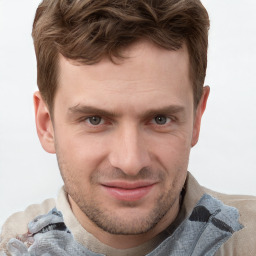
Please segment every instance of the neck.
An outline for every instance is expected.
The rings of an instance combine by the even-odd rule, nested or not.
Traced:
[[[73,212],[75,216],[84,229],[88,232],[95,236],[98,240],[107,245],[114,248],[119,249],[126,249],[136,247],[151,240],[167,228],[176,218],[179,212],[179,198],[177,198],[172,206],[165,216],[163,217],[153,229],[145,233],[137,235],[119,235],[111,234],[101,229],[86,216],[70,196],[68,196],[70,205]]]

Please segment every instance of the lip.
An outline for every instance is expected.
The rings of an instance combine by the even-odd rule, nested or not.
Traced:
[[[106,184],[102,184],[103,187],[106,192],[111,196],[118,200],[123,201],[131,201],[129,202],[137,201],[145,197],[153,188],[156,184],[157,183],[147,182],[138,182],[134,183],[120,182],[111,182]]]

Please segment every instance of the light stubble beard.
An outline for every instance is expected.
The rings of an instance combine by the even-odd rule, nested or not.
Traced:
[[[101,205],[100,201],[97,200],[97,192],[89,196],[85,190],[78,188],[82,188],[83,181],[74,175],[65,175],[68,174],[72,174],[77,173],[72,171],[62,159],[58,156],[58,162],[62,177],[64,181],[66,191],[80,209],[89,219],[92,222],[101,229],[111,234],[120,235],[137,235],[146,233],[153,229],[167,214],[177,202],[180,198],[180,194],[184,183],[178,177],[174,177],[170,184],[167,184],[167,188],[165,192],[157,196],[154,201],[154,207],[150,210],[147,211],[146,215],[140,216],[135,216],[136,212],[137,202],[122,202],[121,207],[126,207],[127,210],[131,211],[134,209],[135,214],[131,214],[128,216],[119,216],[117,212],[109,209]],[[136,177],[129,177],[120,169],[110,167],[103,170],[95,170],[90,177],[90,187],[96,187],[100,180],[105,180],[103,179],[112,180],[117,179],[133,181],[147,179],[153,179],[157,180],[164,186],[166,179],[166,173],[162,171],[151,170],[150,168],[143,168]],[[179,170],[175,173],[179,175]]]

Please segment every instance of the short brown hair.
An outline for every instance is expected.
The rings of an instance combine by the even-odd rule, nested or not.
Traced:
[[[34,21],[32,34],[34,41],[35,49],[37,60],[38,82],[38,86],[43,98],[51,111],[52,110],[58,79],[58,56],[60,54],[69,59],[75,60],[82,64],[93,64],[99,62],[104,56],[113,57],[121,57],[121,50],[124,48],[141,39],[149,40],[159,46],[169,50],[177,50],[182,47],[184,42],[187,46],[190,58],[190,74],[193,85],[194,101],[196,107],[201,97],[204,81],[206,73],[208,40],[209,18],[207,12],[199,0],[43,0],[37,10]]]

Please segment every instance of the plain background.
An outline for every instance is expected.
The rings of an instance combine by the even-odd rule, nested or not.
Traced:
[[[209,13],[211,21],[209,43],[209,54],[206,84],[211,86],[211,91],[206,112],[202,124],[200,140],[196,147],[192,149],[189,169],[201,184],[221,192],[236,194],[256,194],[256,84],[255,80],[256,68],[256,0],[202,0]],[[22,210],[31,203],[39,203],[49,197],[55,197],[62,184],[57,165],[55,155],[51,155],[44,152],[37,137],[35,128],[32,98],[33,93],[36,89],[36,64],[32,40],[30,35],[34,13],[40,0],[0,0],[0,161],[0,226],[11,213]]]

